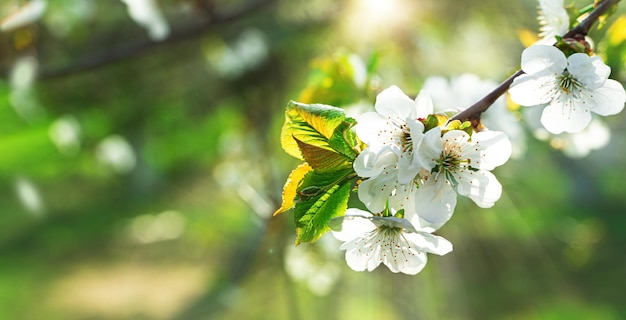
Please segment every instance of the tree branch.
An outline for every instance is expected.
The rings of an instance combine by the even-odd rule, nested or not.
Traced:
[[[137,55],[158,47],[186,40],[201,35],[210,30],[210,27],[231,22],[241,18],[260,9],[266,5],[271,4],[275,0],[255,0],[240,8],[232,12],[221,14],[217,13],[213,14],[208,18],[191,26],[173,31],[165,40],[158,42],[147,39],[133,43],[109,48],[77,59],[78,61],[70,65],[54,68],[41,70],[39,74],[40,79],[60,77],[75,73],[86,71],[100,67],[119,60]]]
[[[481,99],[466,109],[460,112],[450,119],[451,122],[453,120],[470,121],[474,128],[479,128],[480,122],[481,114],[487,110],[498,98],[506,92],[514,80],[516,78],[525,73],[521,70],[519,70],[503,82],[496,88]],[[617,4],[620,0],[604,0],[581,22],[575,27],[562,36],[565,38],[575,38],[579,36],[587,36],[593,24],[595,24],[601,16],[605,13],[613,6]]]

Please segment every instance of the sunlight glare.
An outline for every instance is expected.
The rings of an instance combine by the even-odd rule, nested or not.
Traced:
[[[346,24],[345,29],[350,35],[356,39],[370,39],[387,35],[388,36],[392,35],[394,31],[406,21],[409,15],[410,10],[404,2],[400,0],[354,0],[348,12],[348,16],[344,20]]]

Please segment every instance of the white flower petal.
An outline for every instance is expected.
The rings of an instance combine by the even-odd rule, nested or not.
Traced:
[[[465,143],[470,139],[470,137],[465,131],[459,130],[452,130],[447,132],[442,136],[443,144],[446,145],[457,145]]]
[[[357,174],[361,177],[374,177],[382,173],[386,166],[387,167],[394,166],[397,161],[397,156],[391,149],[387,148],[377,151],[372,150],[368,147],[358,155],[353,164],[353,166]]]
[[[391,86],[376,96],[375,108],[378,113],[385,117],[397,117],[401,119],[411,118],[415,117],[415,103],[396,86]]]
[[[382,243],[376,240],[380,239],[380,234],[377,234],[375,239],[372,239],[370,245],[371,250],[369,254],[369,258],[367,261],[367,270],[371,272],[378,267],[383,260],[382,256],[383,252]],[[368,247],[364,247],[361,251],[368,252],[363,249],[368,249]]]
[[[521,57],[521,67],[524,72],[531,75],[534,74],[553,73],[560,74],[567,66],[567,59],[564,54],[560,50],[553,46],[547,45],[533,45],[524,50]]]
[[[334,237],[341,241],[349,241],[360,236],[365,233],[370,232],[376,229],[376,225],[370,220],[372,214],[368,212],[354,208],[348,208],[344,216],[342,217],[334,218],[341,222],[339,231],[336,230],[332,230]]]
[[[372,254],[368,251],[363,251],[360,246],[353,244],[362,239],[356,239],[345,243],[342,247],[348,243],[352,244],[351,248],[346,250],[345,258],[347,263],[349,267],[355,271],[364,271],[366,270],[371,271],[377,267],[380,262],[380,260],[373,268],[369,269],[372,264],[376,263],[375,261],[371,262],[372,258]]]
[[[411,155],[410,157],[408,156],[401,157],[398,162],[398,184],[408,184],[412,182],[421,168],[421,166],[415,158],[415,155]]]
[[[425,253],[412,250],[408,241],[405,240],[398,244],[390,243],[389,252],[383,254],[383,262],[389,269],[391,271],[395,273],[400,272],[411,275],[414,275],[420,272],[425,266],[427,262],[427,257]]]
[[[605,82],[610,74],[610,67],[604,64],[604,63],[600,57],[596,56],[591,57],[583,53],[575,53],[568,58],[568,64],[567,71],[577,80],[588,88],[591,89],[596,89],[601,87]]]
[[[523,106],[532,106],[544,104],[550,102],[551,98],[550,92],[556,84],[556,80],[553,74],[546,75],[539,77],[526,74],[515,78],[508,91],[510,95],[511,100],[516,103]]]
[[[424,136],[421,140],[419,145],[417,148],[417,154],[418,160],[422,167],[428,170],[434,168],[436,164],[435,160],[439,158],[443,149],[442,146],[441,127],[436,127],[426,132]]]
[[[356,118],[357,122],[354,128],[358,136],[362,141],[368,145],[376,145],[379,138],[379,133],[387,127],[386,120],[382,116],[375,112],[366,112]]]
[[[610,79],[608,79],[601,88],[594,90],[593,102],[594,106],[591,110],[596,113],[603,116],[613,115],[619,113],[624,109],[624,105],[626,101],[626,92],[622,84],[617,81]]]
[[[457,187],[458,193],[464,196],[471,198],[479,207],[486,208],[492,207],[501,196],[502,190],[502,186],[493,174],[485,169],[477,172],[464,172],[463,177],[457,179],[459,183]]]
[[[415,195],[417,188],[416,183],[412,181],[407,184],[400,184],[396,185],[395,192],[388,199],[390,208],[397,211],[405,209],[405,212],[415,212]]]
[[[444,255],[452,251],[453,249],[452,243],[451,243],[446,239],[442,237],[438,236],[425,232],[421,232],[413,233],[406,232],[402,234],[412,245],[416,247],[417,251],[426,252],[435,254],[440,255]]]
[[[375,212],[382,212],[385,208],[387,199],[392,192],[396,184],[396,177],[391,174],[387,175],[383,174],[373,178],[368,179],[360,183],[358,190],[358,196],[361,202],[363,202],[370,211]]]
[[[430,231],[436,230],[445,224],[452,216],[457,201],[457,197],[456,193],[449,183],[442,177],[435,179],[435,176],[430,176],[427,181],[416,190],[415,195],[415,212],[406,212],[405,217],[410,220],[412,224],[418,228],[424,229]]]
[[[541,122],[546,129],[550,132],[556,134],[566,131],[571,133],[581,131],[588,125],[591,120],[591,115],[585,105],[575,100],[565,101],[568,103],[564,103],[556,100],[544,108],[541,118]]]
[[[484,130],[473,134],[472,140],[478,144],[482,150],[482,154],[483,154],[479,168],[480,169],[492,170],[496,167],[504,164],[510,158],[512,151],[512,145],[505,133],[497,131]]]
[[[422,90],[415,99],[416,109],[416,116],[420,118],[426,118],[428,115],[433,113],[433,103],[431,98],[427,91]]]

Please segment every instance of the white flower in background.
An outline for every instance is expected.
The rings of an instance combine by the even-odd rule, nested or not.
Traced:
[[[150,38],[155,41],[160,41],[166,39],[171,31],[168,23],[157,4],[156,0],[120,0],[128,6],[128,13],[135,22],[146,29]]]
[[[80,139],[81,133],[81,128],[77,119],[72,115],[66,115],[61,117],[52,123],[49,128],[48,133],[51,140],[55,145],[59,151],[61,153],[66,156],[75,156],[80,151],[81,143]]]
[[[33,121],[39,118],[43,115],[43,111],[38,101],[34,85],[37,77],[38,67],[38,62],[36,58],[32,56],[22,56],[16,60],[11,70],[9,80],[11,91],[10,90],[9,100],[17,113],[24,119],[28,121]]]
[[[426,252],[442,255],[452,251],[452,244],[443,238],[424,231],[415,229],[408,220],[394,217],[375,217],[371,213],[357,209],[351,208],[346,211],[345,217],[338,218],[341,222],[340,227],[333,227],[333,235],[339,240],[345,242],[340,246],[340,250],[346,250],[346,261],[349,267],[356,271],[373,271],[382,263],[395,273],[401,272],[406,274],[415,275],[423,269],[427,262]]]
[[[17,177],[14,182],[15,191],[19,200],[27,211],[35,217],[41,217],[45,213],[45,209],[44,202],[40,193],[38,189],[31,180],[23,177]]]
[[[569,25],[570,21],[569,16],[563,5],[563,0],[539,0],[539,14],[538,19],[540,26],[540,35],[541,39],[538,43],[550,45],[556,42],[555,36],[563,36],[569,29]]]
[[[562,140],[563,142],[562,147],[563,153],[567,156],[574,158],[581,158],[587,156],[591,151],[605,147],[610,142],[611,132],[607,124],[598,119],[592,119],[589,125],[583,130],[577,133],[563,134]]]
[[[435,112],[453,111],[458,112],[470,106],[482,98],[498,86],[498,83],[487,80],[482,80],[477,76],[473,74],[464,74],[449,79],[439,76],[428,77],[425,81],[422,90],[428,92],[432,99],[435,108]],[[522,157],[526,151],[526,135],[520,122],[514,113],[507,109],[505,96],[500,96],[491,106],[488,111],[481,114],[481,123],[491,130],[501,131],[506,133],[512,143],[513,148],[511,157],[516,159]]]
[[[408,97],[395,85],[378,94],[375,105],[376,112],[368,112],[357,118],[358,123],[355,127],[356,133],[363,142],[367,144],[367,148],[355,159],[354,168],[358,175],[368,179],[362,182],[359,187],[359,198],[372,212],[381,212],[385,207],[387,198],[391,196],[395,199],[402,197],[401,192],[395,192],[401,189],[411,189],[414,183],[414,179],[421,168],[414,155],[414,150],[423,136],[424,126],[420,120],[433,112],[432,102],[426,93],[422,93],[413,100]],[[401,207],[391,206],[396,210]],[[399,206],[404,202],[400,201]]]
[[[470,198],[479,206],[485,208],[491,207],[501,196],[502,188],[497,179],[490,171],[506,162],[511,154],[511,145],[506,135],[501,132],[485,130],[474,134],[470,137],[466,132],[459,130],[452,130],[442,134],[441,128],[437,127],[426,133],[418,149],[419,160],[428,171],[422,176],[423,184],[417,189],[416,202],[423,208],[419,213],[419,217],[429,219],[431,215],[435,217],[445,215],[456,203],[456,195],[453,190],[459,194]]]
[[[609,143],[611,136],[611,132],[608,125],[597,117],[594,117],[586,128],[579,132],[575,133],[568,133],[564,132],[560,134],[551,134],[540,125],[539,122],[541,115],[541,110],[532,108],[527,108],[524,113],[524,116],[532,131],[534,136],[539,140],[548,142],[551,147],[557,150],[561,150],[566,156],[573,158],[582,158],[587,156],[592,150],[596,150],[605,147]]]
[[[336,248],[339,242],[330,235],[325,235],[314,244],[301,245],[297,247],[294,246],[292,241],[285,247],[284,266],[287,275],[295,282],[302,283],[313,293],[319,296],[326,296],[331,292],[340,278],[341,274],[341,270],[339,266],[340,261],[340,257],[337,253]]]
[[[576,53],[567,58],[559,49],[552,46],[542,45],[533,45],[523,51],[521,64],[524,74],[516,78],[509,89],[510,96],[513,101],[523,106],[544,106],[541,122],[549,132],[557,134],[563,132],[577,132],[583,130],[591,120],[591,112],[604,116],[612,115],[620,112],[624,107],[626,100],[626,93],[622,85],[617,81],[608,79],[610,68],[604,64],[600,57],[596,56],[591,57],[582,53]]]
[[[41,17],[45,11],[47,6],[47,0],[31,0],[23,5],[16,11],[12,14],[4,18],[0,23],[0,31],[7,32],[15,30],[33,23]]]
[[[115,171],[116,173],[123,174],[130,172],[136,166],[136,157],[132,147],[125,138],[119,135],[111,135],[100,142],[97,147],[96,154],[98,160],[104,165]]]
[[[241,33],[233,43],[228,44],[222,41],[215,41],[209,44],[205,52],[208,64],[221,75],[227,78],[235,78],[243,74],[248,71],[253,70],[262,64],[266,60],[269,55],[269,47],[266,35],[258,29],[254,28],[249,28],[242,31]]]

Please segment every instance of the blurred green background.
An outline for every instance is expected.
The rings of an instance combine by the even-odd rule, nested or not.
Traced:
[[[537,32],[536,1],[370,0],[159,0],[158,6],[130,7],[123,1],[70,0],[6,1],[0,3],[3,30],[0,34],[0,288],[0,319],[626,319],[626,169],[626,117],[622,114],[604,119],[612,131],[609,144],[585,157],[569,158],[553,144],[534,138],[529,128],[525,155],[496,170],[505,192],[493,209],[478,209],[470,200],[460,199],[453,219],[437,233],[452,241],[456,249],[443,257],[433,256],[418,276],[394,275],[383,266],[369,274],[349,270],[337,243],[328,235],[315,245],[293,246],[294,226],[290,212],[270,217],[279,204],[283,183],[298,161],[283,153],[278,139],[288,100],[327,103],[356,110],[371,105],[377,92],[395,83],[413,97],[429,75],[456,76],[468,72],[500,83],[519,67],[521,30]],[[613,68],[612,78],[625,83],[626,38],[616,29],[613,42],[594,30],[595,44]],[[625,12],[624,3],[608,24]],[[366,73],[360,74],[358,56]],[[23,24],[11,28],[17,18]]]

